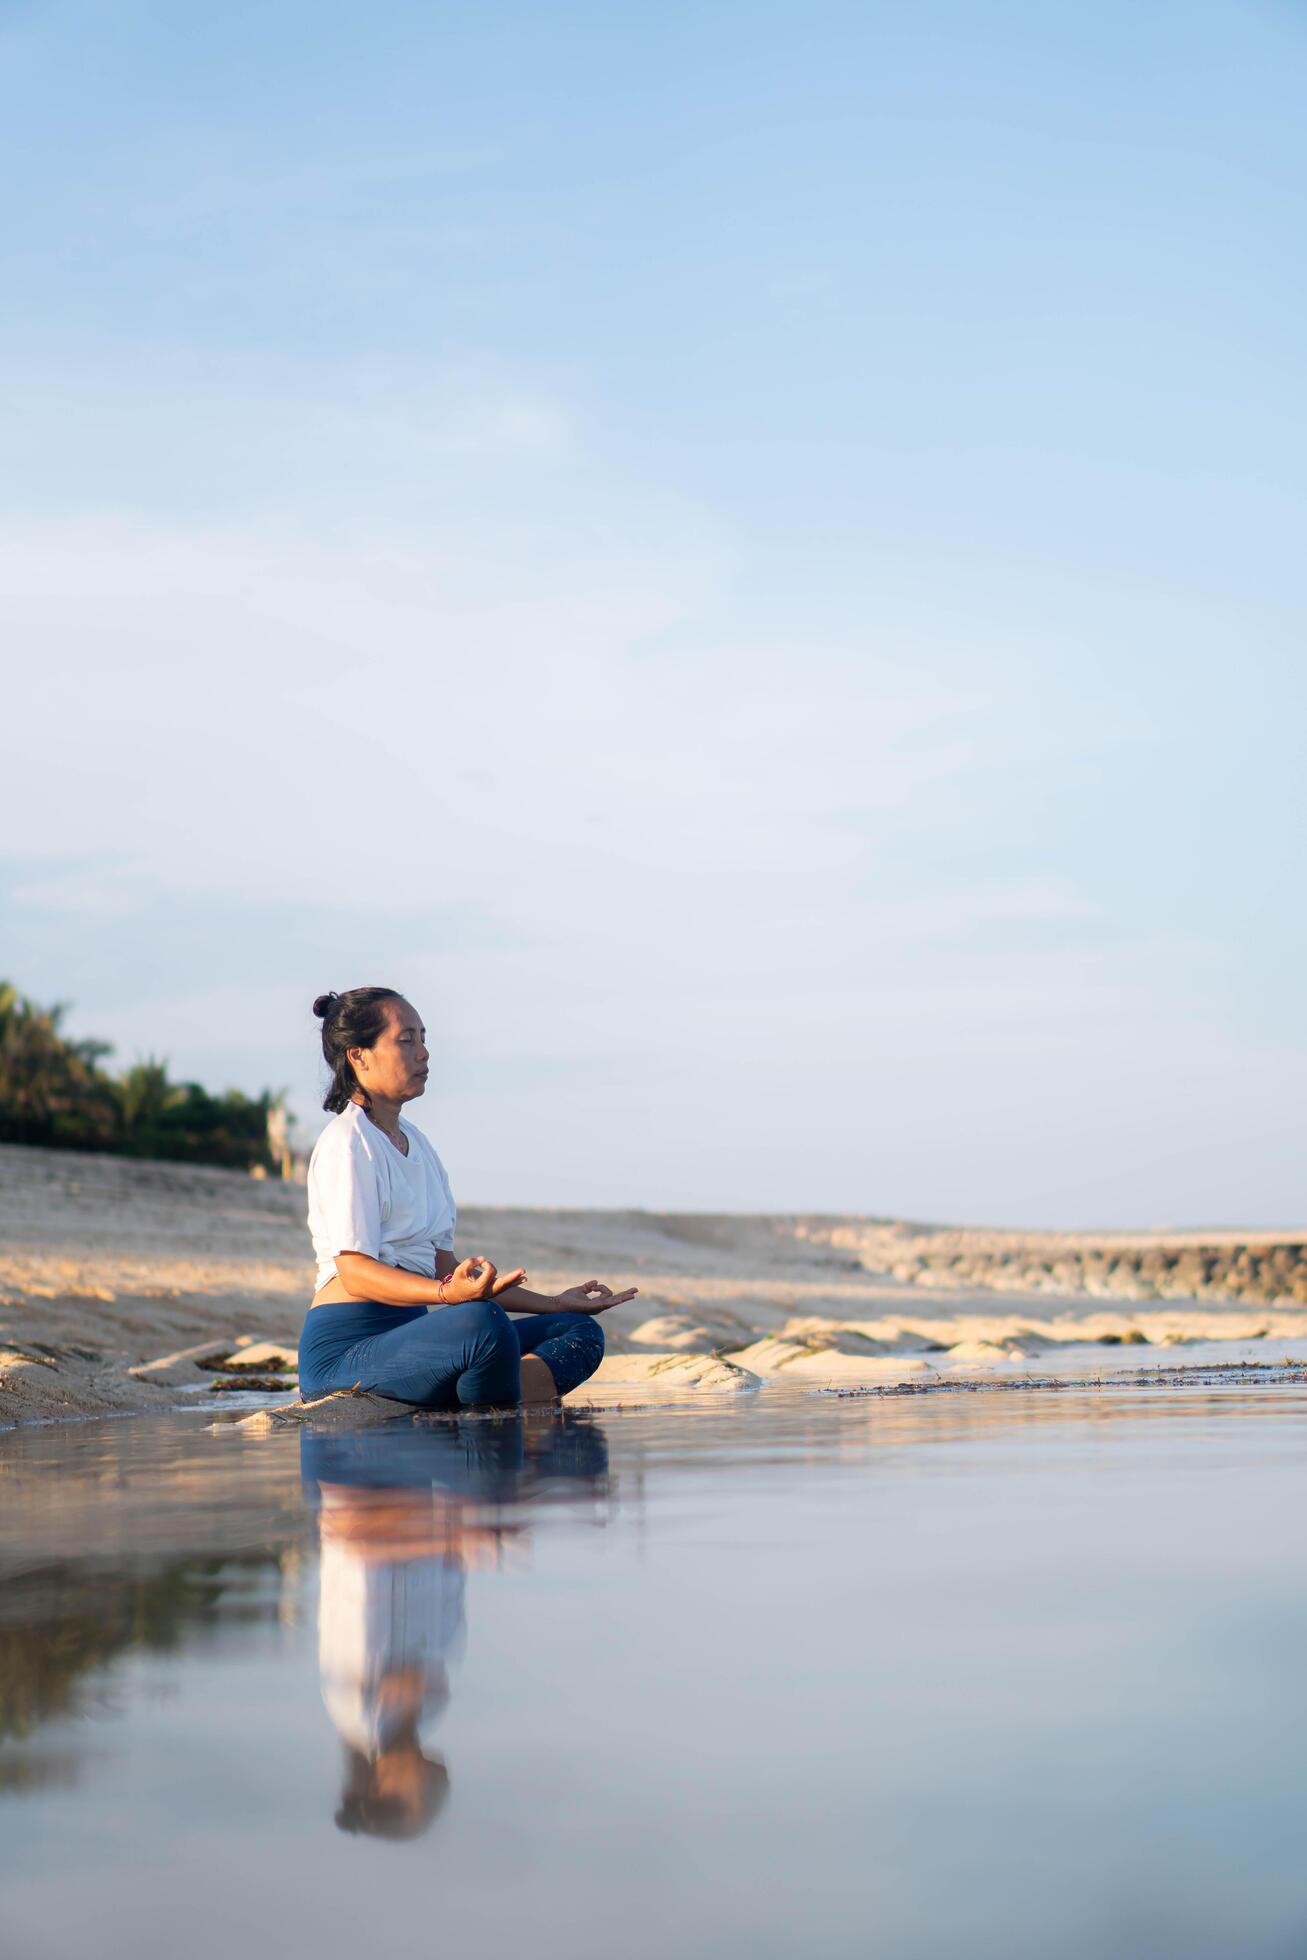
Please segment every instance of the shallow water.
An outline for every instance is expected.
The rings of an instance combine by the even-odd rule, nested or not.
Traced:
[[[1302,1659],[1307,1640],[1307,1391],[1299,1385],[865,1400],[792,1393],[561,1421],[404,1425],[347,1437],[214,1435],[198,1417],[92,1423],[0,1435],[0,1953],[7,1960],[228,1955],[243,1942],[297,1954],[389,1956],[427,1951],[593,1955],[1289,1955],[1307,1950]]]

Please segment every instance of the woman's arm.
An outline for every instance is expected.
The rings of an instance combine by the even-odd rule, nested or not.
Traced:
[[[418,1275],[357,1252],[341,1252],[336,1255],[337,1274],[345,1290],[354,1298],[396,1306],[438,1306],[458,1304],[499,1295],[502,1290],[517,1290],[517,1282],[525,1276],[521,1268],[500,1278],[492,1263],[475,1254],[456,1264],[451,1253],[437,1253],[437,1277]]]
[[[497,1296],[498,1303],[510,1312],[535,1314],[556,1312],[560,1310],[560,1299],[556,1296],[546,1296],[531,1290],[520,1284],[507,1287],[503,1293]]]
[[[526,1276],[521,1268],[494,1287],[497,1303],[512,1313],[550,1313],[560,1311],[578,1311],[594,1314],[624,1303],[636,1296],[638,1289],[632,1288],[618,1294],[595,1279],[555,1296],[547,1296],[531,1291],[518,1282]],[[454,1255],[446,1249],[436,1249],[436,1274],[442,1278],[454,1271]]]

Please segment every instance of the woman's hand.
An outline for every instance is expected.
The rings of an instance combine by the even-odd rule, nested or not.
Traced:
[[[479,1255],[472,1255],[462,1261],[447,1278],[437,1283],[438,1304],[461,1304],[492,1297],[522,1282],[526,1275],[522,1268],[500,1277],[494,1265]]]
[[[637,1296],[638,1288],[632,1287],[620,1293],[614,1293],[611,1288],[597,1280],[592,1280],[571,1288],[557,1296],[557,1305],[560,1310],[585,1312],[593,1315],[628,1301]]]

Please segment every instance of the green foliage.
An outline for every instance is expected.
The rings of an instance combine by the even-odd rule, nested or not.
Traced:
[[[113,1082],[99,1066],[109,1048],[96,1041],[71,1041],[59,1031],[66,1008],[62,1003],[45,1010],[20,995],[12,985],[0,982],[0,1136],[8,1140],[90,1148],[112,1148],[120,1126],[120,1112]]]
[[[219,1165],[235,1168],[275,1168],[268,1137],[268,1118],[282,1100],[270,1092],[251,1098],[234,1089],[215,1097],[196,1082],[170,1082],[165,1064],[152,1057],[115,1076],[101,1066],[111,1048],[99,1041],[72,1041],[60,1031],[65,1004],[43,1009],[0,981],[0,1140]]]

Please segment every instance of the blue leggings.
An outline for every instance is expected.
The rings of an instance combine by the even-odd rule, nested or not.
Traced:
[[[523,1354],[534,1353],[547,1363],[560,1394],[568,1393],[595,1372],[604,1353],[604,1334],[594,1317],[578,1311],[512,1318],[494,1301],[480,1301],[433,1310],[360,1302],[327,1303],[308,1311],[299,1343],[299,1387],[305,1399],[356,1386],[368,1392],[428,1408],[515,1406],[520,1402],[520,1365]]]

